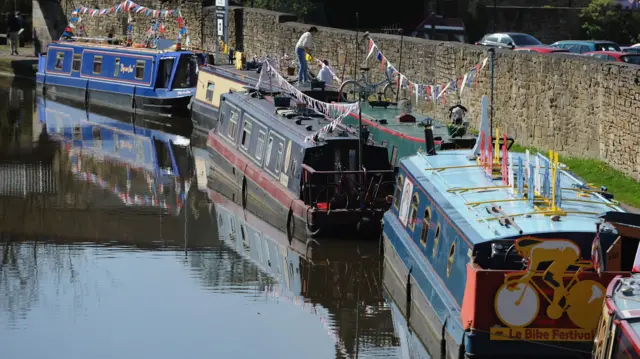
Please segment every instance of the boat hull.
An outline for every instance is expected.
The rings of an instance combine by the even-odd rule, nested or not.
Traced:
[[[55,97],[59,97],[73,101],[84,106],[96,106],[145,115],[167,117],[185,117],[189,114],[188,107],[191,99],[191,95],[176,97],[152,97],[135,94],[114,92],[84,87],[73,86],[68,84],[52,82],[52,76],[47,76],[47,82],[39,80],[36,88],[39,93]]]
[[[210,130],[214,128],[218,118],[219,113],[219,109],[212,105],[204,103],[196,99],[192,103],[191,114],[191,118],[193,125],[193,129],[201,134],[207,134]]]
[[[316,210],[305,204],[264,170],[254,165],[245,157],[234,149],[215,139],[216,134],[211,133],[207,145],[213,166],[208,181],[211,188],[223,194],[256,215],[271,223],[275,227],[283,231],[293,238],[322,237],[326,236],[337,237],[348,237],[360,233],[366,233],[371,235],[371,239],[378,238],[381,220],[384,213],[382,210],[374,210],[348,211],[336,210],[329,212]],[[361,221],[363,217],[368,217],[366,228],[362,226]]]

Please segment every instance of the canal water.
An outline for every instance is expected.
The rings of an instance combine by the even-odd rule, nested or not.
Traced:
[[[290,241],[284,235],[207,187],[201,176],[187,177],[190,172],[200,173],[194,159],[205,150],[175,151],[176,161],[197,171],[183,171],[161,190],[160,201],[148,197],[155,172],[74,148],[73,141],[64,141],[49,133],[43,124],[48,116],[86,117],[92,112],[82,108],[65,111],[59,99],[37,97],[34,82],[3,79],[0,83],[0,96],[5,104],[0,110],[0,359],[63,358],[428,358],[394,305],[387,300],[381,279],[382,262],[377,241]],[[159,126],[135,121],[136,131]],[[115,120],[132,124],[131,117],[121,116]],[[200,138],[193,138],[192,144],[205,142]]]

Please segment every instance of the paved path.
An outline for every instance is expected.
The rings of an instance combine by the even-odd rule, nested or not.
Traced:
[[[34,51],[33,47],[19,47],[18,50],[19,56],[12,56],[10,50],[9,46],[3,45],[0,48],[0,58],[5,58],[13,60],[33,60],[37,58],[34,55]]]

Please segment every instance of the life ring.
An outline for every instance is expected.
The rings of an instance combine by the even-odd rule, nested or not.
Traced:
[[[247,181],[246,176],[243,176],[242,187],[242,192],[241,197],[242,205],[243,209],[246,209],[247,205]]]
[[[293,218],[294,216],[292,207],[290,207],[289,210],[286,223],[287,235],[290,245],[291,243],[293,238],[294,228]]]

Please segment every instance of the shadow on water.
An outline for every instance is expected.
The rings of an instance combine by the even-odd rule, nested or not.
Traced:
[[[193,153],[207,153],[188,145],[189,125],[166,127],[154,120],[123,117],[103,109],[83,110],[59,100],[36,96],[33,85],[27,82],[0,89],[0,97],[9,96],[8,110],[0,109],[0,336],[0,357],[13,358],[59,357],[74,358],[152,357],[157,358],[195,357],[352,358],[426,358],[414,350],[407,330],[384,297],[380,274],[381,262],[376,241],[310,241],[293,239],[206,186],[206,180],[197,177]],[[192,138],[191,146],[205,143]]]

